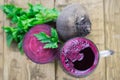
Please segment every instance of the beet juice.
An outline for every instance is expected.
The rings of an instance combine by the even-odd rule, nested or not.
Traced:
[[[61,50],[60,56],[60,60],[63,68],[66,72],[73,76],[78,77],[83,77],[91,73],[96,67],[98,63],[99,59],[99,52],[97,48],[93,42],[85,38],[82,38],[78,37],[76,38],[70,39],[70,40],[66,42]]]

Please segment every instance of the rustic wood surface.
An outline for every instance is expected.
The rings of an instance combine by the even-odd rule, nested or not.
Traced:
[[[0,5],[2,5],[6,3],[13,3],[21,7],[28,8],[27,3],[34,3],[32,4],[40,3],[47,7],[52,8],[54,7],[60,10],[67,5],[73,3],[79,3],[86,7],[87,10],[89,14],[90,18],[92,22],[92,31],[90,35],[86,37],[95,42],[99,50],[109,49],[113,49],[115,52],[116,53],[112,56],[105,58],[101,58],[98,66],[94,72],[90,75],[84,78],[75,78],[70,76],[63,71],[58,61],[56,61],[52,63],[42,65],[33,63],[25,56],[20,54],[19,50],[15,47],[17,45],[13,44],[9,49],[6,45],[6,39],[5,34],[2,30],[1,27],[4,25],[11,25],[6,17],[0,9],[0,80],[119,80],[120,78],[120,60],[119,62],[120,56],[120,41],[119,43],[120,37],[120,1],[118,0],[0,0]]]

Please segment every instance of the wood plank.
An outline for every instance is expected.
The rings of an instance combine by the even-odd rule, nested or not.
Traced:
[[[21,55],[19,51],[16,47],[16,45],[12,44],[12,45],[9,49],[6,45],[6,41],[4,45],[4,62],[5,60],[4,65],[4,80],[55,80],[54,65],[54,63],[46,64],[44,65],[36,64],[32,62],[28,59],[27,58],[25,55]],[[37,1],[31,0],[6,0],[5,3],[13,3],[18,6],[25,8],[29,7],[27,6],[27,2],[28,4],[29,2],[34,4],[37,3],[41,3],[41,1],[35,0]],[[54,0],[53,2],[53,0],[51,1],[47,0],[47,3],[49,3],[50,6],[47,7],[54,7],[53,4]],[[5,26],[6,25],[10,25],[9,20],[4,17]],[[44,1],[42,1],[42,4],[45,5]],[[52,3],[51,6],[50,3],[51,3]]]
[[[30,76],[31,76],[29,80],[55,80],[55,64],[53,63],[43,64],[39,64],[31,63],[31,62],[27,65],[29,66],[28,69]],[[49,8],[53,8],[54,6],[54,0],[43,0],[45,1],[41,0],[35,0],[37,1],[33,0],[31,0],[28,2],[35,4],[39,4],[37,3],[41,4],[40,3],[45,6]]]
[[[103,7],[103,0],[56,0],[56,4],[55,2],[57,8],[60,10],[67,5],[73,3],[79,3],[86,7],[87,10],[89,15],[92,22],[92,31],[90,35],[88,36],[86,37],[91,40],[95,43],[96,43],[97,46],[99,50],[103,50],[105,49],[104,46],[105,48],[104,41],[104,22]],[[95,79],[100,80],[106,80],[105,77],[105,59],[103,58],[101,58],[98,66],[96,70],[90,75],[84,78],[80,78],[80,80],[97,80]],[[57,80],[65,80],[63,79],[67,80],[67,79],[64,78],[68,78],[68,80],[74,80],[72,79],[77,80],[79,79],[74,79],[74,78],[64,73],[60,67],[58,65],[57,67],[57,75],[56,73]]]
[[[19,79],[24,80],[28,80],[27,76],[28,77],[26,66],[27,61],[26,63],[25,59],[26,61],[26,57],[23,55],[21,55],[15,44],[12,44],[10,48],[7,47],[6,42],[6,37],[5,36],[7,35],[4,35],[4,80],[21,80]],[[24,0],[15,1],[17,0],[5,0],[5,3],[14,3],[16,5],[21,7],[27,7],[27,5],[24,5],[22,6],[22,4],[27,4],[28,0],[22,1]],[[4,19],[4,23],[6,23],[3,25],[8,25],[9,27],[10,24],[8,18],[7,20],[5,15]]]
[[[120,39],[120,4],[119,0],[104,0],[105,6],[104,5],[105,11],[105,15],[104,13],[105,17],[105,31],[106,47],[104,48],[108,49],[112,49],[116,52],[115,53],[114,55],[107,58],[106,59],[106,66],[107,64],[106,68],[107,72],[106,70],[107,75],[107,79],[105,80],[119,80],[120,78],[119,73],[120,75],[120,67],[119,69],[120,63],[119,61],[120,57],[120,48],[119,50],[120,46],[120,41],[119,43]]]
[[[0,49],[0,80],[3,80],[3,68],[4,70],[3,62],[4,64],[3,58],[4,54],[2,53],[4,53],[3,49],[4,41],[3,35],[4,37],[3,33],[3,30],[1,29],[4,23],[3,22],[3,13],[0,9],[0,46],[1,44]],[[4,0],[1,0],[0,3],[0,5],[3,5],[4,4]]]

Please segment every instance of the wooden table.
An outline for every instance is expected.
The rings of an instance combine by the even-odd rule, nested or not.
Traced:
[[[10,25],[9,21],[7,20],[5,15],[0,10],[0,80],[120,80],[120,35],[120,1],[118,0],[0,0],[0,4],[11,3],[13,3],[17,5],[18,6],[26,8],[28,7],[27,4],[28,2],[33,4],[40,3],[47,7],[51,8],[54,7],[58,8],[60,10],[65,6],[74,2],[80,3],[81,4],[86,7],[87,10],[89,14],[90,18],[92,22],[92,31],[90,35],[86,37],[88,38],[95,42],[95,43],[99,49],[100,50],[109,49],[113,49],[115,52],[116,53],[112,56],[106,58],[102,58],[101,57],[100,62],[96,70],[90,75],[84,78],[75,78],[68,75],[63,71],[57,61],[55,63],[43,64],[45,65],[36,64],[27,59],[28,58],[24,55],[22,56],[18,50],[15,45],[11,45],[13,46],[9,48],[6,46],[6,39],[5,34],[2,30],[1,27],[4,25]]]

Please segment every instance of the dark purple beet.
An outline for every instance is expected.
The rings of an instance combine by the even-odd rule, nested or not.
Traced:
[[[89,40],[85,38],[82,38],[78,37],[76,38],[70,39],[70,40],[66,42],[61,50],[60,57],[61,63],[63,67],[63,69],[71,75],[75,76],[76,77],[83,77],[91,73],[96,67],[98,63],[99,59],[99,53],[97,48],[94,43]]]
[[[46,34],[50,36],[51,32],[51,27],[48,25],[42,24],[44,25],[38,25],[29,30],[28,34],[27,32],[26,34],[23,41],[23,49],[25,53],[28,57],[30,59],[34,62],[39,63],[47,63],[53,61],[56,55],[57,51],[57,49],[47,49],[43,48],[45,44],[42,43],[38,40],[37,39],[34,35],[35,34],[37,34],[41,32],[45,32]]]

